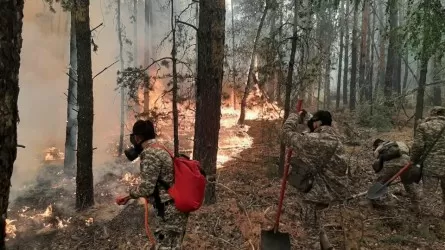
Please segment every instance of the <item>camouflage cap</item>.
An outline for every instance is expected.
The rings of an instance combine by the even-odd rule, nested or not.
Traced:
[[[445,116],[445,107],[440,106],[437,106],[433,107],[430,111],[429,115],[432,116]]]

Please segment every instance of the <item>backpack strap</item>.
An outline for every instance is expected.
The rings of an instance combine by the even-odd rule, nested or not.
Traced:
[[[157,148],[165,150],[170,156],[172,159],[173,161],[174,157],[173,153],[164,146],[164,145],[156,143],[154,143],[149,145],[149,146],[153,148]],[[170,188],[170,184],[160,178],[160,176],[159,175],[157,182],[166,190],[168,190]]]
[[[168,153],[172,159],[174,158],[174,154],[163,145],[156,143],[152,143],[154,144],[150,144],[149,147],[162,149],[166,151],[167,153],[168,151]]]

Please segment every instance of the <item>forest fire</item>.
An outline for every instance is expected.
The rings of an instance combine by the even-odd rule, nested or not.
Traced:
[[[60,150],[55,147],[51,147],[46,150],[44,160],[45,161],[49,162],[50,161],[59,161],[64,159],[64,153],[60,151]]]

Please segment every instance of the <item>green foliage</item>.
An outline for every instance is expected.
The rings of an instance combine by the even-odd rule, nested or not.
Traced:
[[[130,67],[125,69],[122,71],[118,71],[117,74],[118,74],[117,83],[118,87],[123,87],[127,89],[128,91],[129,98],[133,100],[135,103],[139,103],[138,94],[139,89],[143,89],[144,85],[144,82],[146,82],[148,78],[147,69],[143,68],[142,67],[136,68]]]
[[[49,4],[50,11],[54,13],[56,12],[54,8],[53,9],[53,4],[56,3],[60,3],[64,11],[70,11],[72,8],[74,4],[74,0],[43,0]]]
[[[408,10],[406,24],[402,27],[402,32],[405,43],[404,45],[415,55],[416,59],[422,59],[427,60],[437,53],[442,53],[445,48],[445,11],[440,0],[422,0],[416,3],[412,0],[408,0]]]
[[[376,130],[380,132],[385,132],[390,130],[393,126],[391,118],[391,115],[394,111],[386,105],[383,98],[382,100],[375,100],[373,104],[365,103],[359,104],[357,107],[356,115],[357,123],[362,126],[378,129]],[[382,94],[378,96],[383,96]]]

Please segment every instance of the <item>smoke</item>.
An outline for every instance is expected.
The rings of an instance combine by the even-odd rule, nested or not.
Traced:
[[[45,150],[52,146],[64,151],[67,102],[68,75],[69,55],[69,34],[70,22],[69,13],[63,12],[58,5],[54,6],[57,13],[50,12],[48,6],[42,1],[26,1],[24,10],[23,39],[23,45],[21,55],[19,106],[20,122],[18,126],[18,143],[26,146],[26,148],[19,148],[12,178],[11,201],[15,198],[19,189],[27,183],[34,181],[41,168],[47,167],[42,164]],[[94,78],[94,110],[93,147],[98,147],[94,152],[93,168],[96,173],[114,159],[106,150],[110,143],[118,140],[120,124],[120,93],[116,89],[117,70],[121,68],[119,62]],[[93,76],[118,59],[119,48],[116,27],[116,14],[114,1],[103,1],[91,1],[90,12],[90,24],[92,29],[102,23],[101,27],[97,28],[92,35],[95,42],[98,46],[98,51],[92,53],[92,64]],[[122,3],[122,17],[126,39],[133,40],[132,29],[130,19],[132,7]],[[145,26],[141,22],[138,26],[138,58],[142,62],[144,38],[143,34]],[[153,33],[157,38],[151,44],[158,44],[168,28],[163,29],[164,23],[160,22]],[[131,43],[124,43],[125,49],[126,67],[131,66],[129,62],[129,55],[133,50]],[[152,57],[168,56],[170,50],[160,49]],[[132,124],[126,124],[125,133],[129,134]],[[143,18],[143,9],[139,8],[139,23]],[[100,176],[95,176],[97,182]]]

